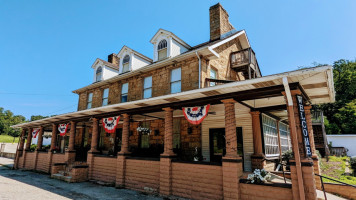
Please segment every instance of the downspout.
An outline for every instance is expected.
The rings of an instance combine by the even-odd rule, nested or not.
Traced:
[[[198,89],[202,88],[201,87],[201,59],[198,53],[198,51],[195,52],[199,60],[199,84]]]
[[[299,194],[299,198],[300,200],[304,200],[305,199],[305,195],[303,183],[302,173],[300,156],[299,151],[297,135],[295,119],[294,111],[293,106],[293,101],[287,77],[283,77],[283,83],[285,91],[285,94],[287,98],[287,108],[290,126],[291,137],[293,142],[292,144],[295,162],[296,164],[296,172],[298,180],[297,179],[298,184]]]

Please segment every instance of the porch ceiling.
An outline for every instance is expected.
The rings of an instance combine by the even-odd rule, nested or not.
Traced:
[[[149,113],[153,116],[163,118],[160,111],[165,107],[171,107],[178,110],[185,106],[195,106],[209,104],[219,104],[221,99],[233,98],[237,101],[252,108],[261,108],[286,104],[284,98],[281,94],[284,89],[282,81],[282,77],[287,77],[291,90],[299,88],[303,91],[306,99],[313,104],[326,103],[333,102],[335,98],[332,75],[332,66],[317,67],[299,70],[252,79],[248,80],[229,83],[212,87],[204,88],[173,94],[135,101],[122,103],[64,114],[40,120],[25,123],[11,126],[15,128],[28,127],[33,127],[47,125],[53,123],[60,123],[67,122],[71,120],[79,121],[93,117],[105,117],[127,113],[134,115],[139,115],[144,118],[143,113]],[[278,116],[278,112],[274,113]]]

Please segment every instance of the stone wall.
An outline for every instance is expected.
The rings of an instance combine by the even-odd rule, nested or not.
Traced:
[[[116,157],[104,157],[94,156],[94,163],[92,167],[92,174],[90,178],[90,179],[100,181],[107,183],[111,183],[114,184],[116,179],[116,164],[117,160]]]
[[[24,168],[29,170],[33,170],[35,165],[35,152],[24,152],[26,153],[25,158],[25,164]]]
[[[348,199],[356,200],[356,188],[351,186],[344,185],[338,184],[328,183],[324,183],[324,185],[325,191],[334,194],[339,195]]]
[[[49,161],[48,157],[49,157],[47,152],[38,152],[37,159],[37,161],[36,170],[39,171],[43,172],[48,173],[49,169]]]
[[[277,200],[291,200],[293,199],[292,190],[290,187],[278,187],[266,184],[267,185],[260,185],[252,184],[240,183],[240,199],[243,200],[247,200],[251,199],[258,200],[272,199]]]

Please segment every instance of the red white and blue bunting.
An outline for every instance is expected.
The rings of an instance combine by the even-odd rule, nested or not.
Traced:
[[[69,124],[69,123],[65,124],[60,124],[59,123],[58,128],[60,135],[60,136],[64,136],[67,132]]]
[[[102,121],[103,126],[106,132],[109,133],[115,133],[116,129],[117,126],[119,122],[120,116],[116,116],[116,117],[103,118]]]
[[[209,105],[194,107],[183,107],[183,112],[186,119],[192,124],[197,125],[201,123],[207,115],[210,107],[210,104],[207,104]]]
[[[32,134],[33,138],[36,138],[40,130],[39,128],[35,128],[37,129],[33,129]]]

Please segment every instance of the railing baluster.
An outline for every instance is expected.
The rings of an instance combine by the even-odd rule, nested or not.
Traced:
[[[321,181],[323,193],[324,193],[325,200],[327,200],[327,198],[325,190],[323,181],[322,176],[319,176]]]

